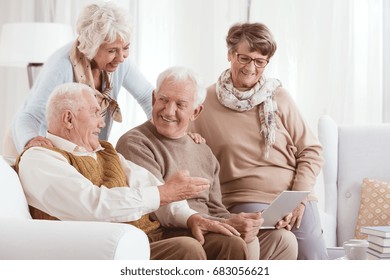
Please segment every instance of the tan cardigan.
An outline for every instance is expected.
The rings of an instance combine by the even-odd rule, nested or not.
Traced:
[[[323,163],[322,152],[322,147],[303,119],[295,103],[283,88],[279,88],[275,93],[274,100],[277,104],[276,120],[278,127],[276,133],[276,142],[270,152],[268,160],[264,156],[265,142],[263,137],[260,133],[259,106],[244,112],[235,111],[221,105],[216,96],[215,84],[208,88],[208,93],[204,105],[204,110],[192,126],[191,130],[199,133],[203,136],[220,163],[220,178],[223,203],[229,208],[239,203],[248,202],[256,202],[269,203],[283,190],[312,190]],[[316,199],[312,192],[309,199]]]

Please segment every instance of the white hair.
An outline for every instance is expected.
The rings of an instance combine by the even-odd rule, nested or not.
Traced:
[[[65,110],[69,110],[75,112],[82,107],[85,103],[85,99],[83,94],[90,94],[95,97],[95,90],[87,85],[80,83],[66,83],[60,85],[55,88],[50,96],[46,105],[46,116],[48,127],[51,127],[51,125],[55,125]]]
[[[79,44],[78,49],[82,53],[90,60],[92,60],[96,54],[99,48],[104,42],[111,43],[115,41],[118,35],[124,42],[130,43],[131,31],[131,25],[129,21],[129,15],[121,8],[110,2],[98,4],[92,4],[85,7],[80,15],[76,25],[76,32],[77,30]]]
[[[196,95],[194,98],[194,109],[200,105],[204,102],[206,95],[206,89],[203,84],[203,82],[199,75],[194,72],[188,68],[179,66],[175,66],[167,69],[160,74],[157,79],[155,92],[158,92],[162,84],[166,79],[170,78],[174,81],[186,81],[188,80],[192,81],[196,89]]]

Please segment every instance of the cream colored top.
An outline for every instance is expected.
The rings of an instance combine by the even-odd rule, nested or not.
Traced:
[[[277,104],[276,121],[278,127],[276,133],[276,142],[270,152],[268,160],[264,156],[265,142],[263,137],[260,133],[259,111],[258,106],[250,110],[243,112],[234,111],[221,105],[216,96],[215,84],[208,88],[208,93],[204,105],[204,110],[190,129],[199,133],[203,136],[220,163],[220,173],[221,189],[223,197],[223,203],[229,208],[239,203],[248,202],[270,203],[282,190],[312,190],[323,163],[322,148],[318,140],[303,119],[295,103],[286,91],[282,88],[277,89],[274,98]],[[313,192],[309,199],[315,199]]]

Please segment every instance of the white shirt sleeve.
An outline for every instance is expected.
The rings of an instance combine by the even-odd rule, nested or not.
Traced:
[[[130,187],[118,187],[110,189],[104,186],[98,186],[94,185],[77,171],[60,153],[43,148],[37,147],[32,147],[23,154],[19,166],[19,176],[28,201],[29,205],[40,209],[45,212],[62,220],[85,220],[98,221],[121,222],[133,221],[138,219],[143,215],[154,211],[159,208],[160,198],[156,182],[147,174],[151,173],[136,169],[132,174],[128,173],[130,177]]]
[[[183,201],[174,202],[161,207],[155,212],[156,215],[161,224],[166,227],[170,227],[187,228],[187,221],[190,216],[199,213],[190,208],[186,200],[181,200]]]
[[[199,212],[191,209],[188,204],[186,200],[181,201],[173,202],[159,208],[155,213],[158,219],[162,226],[169,227],[174,227],[187,228],[187,221],[190,216]],[[119,154],[125,172],[128,176],[128,182],[130,182],[130,186],[139,186],[143,183],[146,178],[155,185],[162,185],[162,183],[150,172],[144,168],[130,161],[126,160],[123,156]]]

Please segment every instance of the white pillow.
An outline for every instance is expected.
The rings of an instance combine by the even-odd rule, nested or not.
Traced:
[[[11,166],[6,162],[2,156],[0,156],[0,218],[17,218],[32,219],[28,209],[28,205],[21,185],[17,174]]]

